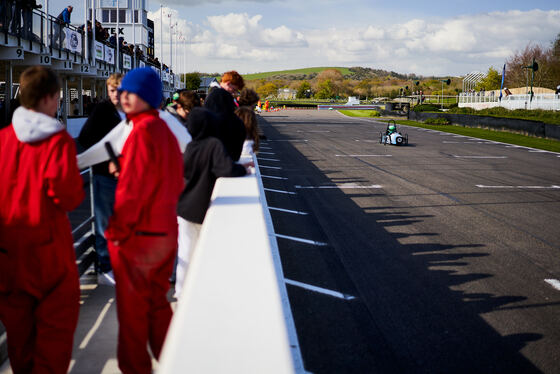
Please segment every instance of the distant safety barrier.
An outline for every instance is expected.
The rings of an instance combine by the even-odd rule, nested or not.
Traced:
[[[488,95],[466,94],[460,95],[459,100],[459,107],[469,107],[480,110],[495,107],[503,107],[510,110],[521,109],[532,109],[555,110],[560,110],[560,95],[552,93],[548,94],[534,94],[532,98],[530,94],[516,94],[507,96],[503,95],[501,101],[497,95]]]

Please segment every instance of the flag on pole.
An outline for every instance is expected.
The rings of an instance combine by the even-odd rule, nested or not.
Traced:
[[[504,85],[505,74],[506,64],[504,64],[503,67],[501,83],[499,99],[501,102],[502,96],[502,92]]]

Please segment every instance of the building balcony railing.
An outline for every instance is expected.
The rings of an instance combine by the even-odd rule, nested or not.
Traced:
[[[78,27],[74,25],[63,23],[55,17],[46,13],[39,9],[21,5],[20,1],[6,0],[0,0],[0,57],[4,60],[28,60],[31,64],[44,65],[51,65],[60,70],[65,70],[70,74],[94,75],[107,78],[113,72],[121,72],[125,73],[133,68],[147,66],[151,67],[161,76],[164,90],[171,91],[182,87],[176,74],[166,72],[159,63],[138,54],[135,58],[120,47],[118,52],[116,46],[106,41],[93,40],[92,33],[88,31],[88,38],[84,34],[84,26]]]

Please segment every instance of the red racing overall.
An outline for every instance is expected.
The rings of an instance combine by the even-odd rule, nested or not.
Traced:
[[[121,161],[122,168],[116,190],[114,213],[110,220],[106,234],[109,244],[109,250],[116,283],[117,308],[119,323],[118,355],[119,367],[124,374],[152,373],[151,359],[147,349],[148,342],[155,357],[159,356],[172,315],[172,311],[166,295],[177,249],[177,217],[176,210],[178,199],[183,187],[182,159],[177,140],[154,109],[129,116],[133,124],[133,129],[123,147]]]
[[[73,338],[79,312],[79,282],[70,224],[66,213],[77,207],[84,197],[83,182],[77,167],[75,144],[72,138],[62,128],[40,140],[20,141],[12,125],[0,131],[0,319],[6,327],[9,359],[14,373],[66,373],[71,359]],[[42,117],[48,122],[57,120],[29,111],[22,118]],[[36,129],[40,129],[40,124],[33,123]],[[21,108],[18,113],[26,110]]]

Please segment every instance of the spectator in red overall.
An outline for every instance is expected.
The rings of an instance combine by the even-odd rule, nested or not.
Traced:
[[[62,124],[53,117],[57,109],[60,93],[60,82],[55,72],[37,65],[24,71],[20,78],[20,97],[21,105],[14,113],[12,124],[0,131],[0,236],[0,319],[6,327],[9,359],[14,373],[66,373],[71,359],[73,338],[78,319],[80,289],[70,224],[66,213],[77,207],[84,198],[83,182],[77,167],[75,143]]]
[[[147,348],[148,343],[157,360],[160,353],[172,315],[172,310],[166,296],[177,249],[177,218],[176,211],[178,199],[183,187],[182,158],[176,138],[159,116],[157,109],[162,101],[162,84],[156,73],[150,68],[139,68],[131,71],[124,77],[119,88],[121,105],[133,128],[122,149],[121,165],[115,198],[114,213],[110,219],[106,234],[109,245],[110,258],[115,278],[117,309],[119,324],[118,355],[119,367],[124,374],[140,374],[152,372],[151,358]]]

